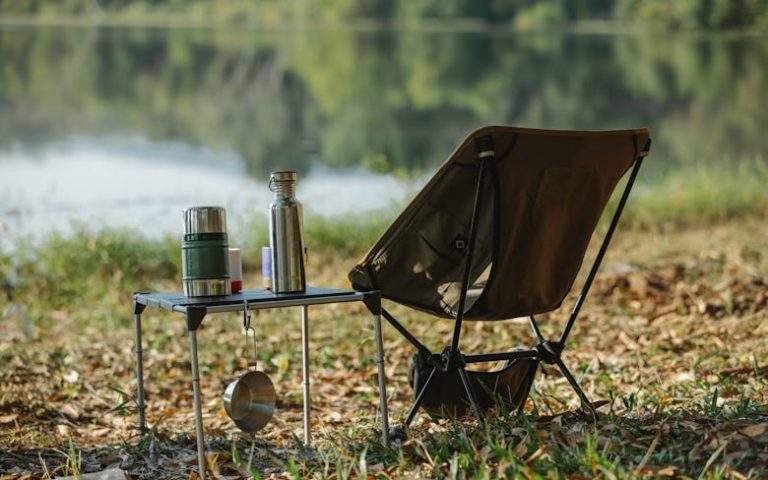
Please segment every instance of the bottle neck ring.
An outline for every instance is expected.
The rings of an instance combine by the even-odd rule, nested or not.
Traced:
[[[283,181],[279,180],[271,179],[269,185],[269,189],[274,193],[276,198],[285,198],[287,199],[296,197],[295,196],[296,181]]]

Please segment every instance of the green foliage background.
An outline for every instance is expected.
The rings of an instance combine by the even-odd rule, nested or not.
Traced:
[[[720,29],[749,28],[763,30],[768,29],[768,3],[761,0],[504,0],[483,1],[463,0],[270,0],[251,1],[243,0],[212,1],[205,0],[0,0],[0,12],[12,15],[30,15],[40,17],[82,16],[128,21],[141,18],[151,21],[179,21],[226,24],[242,24],[333,23],[366,20],[381,24],[441,21],[470,21],[494,25],[511,25],[522,28],[557,25],[577,21],[616,20],[624,24],[638,25],[672,29],[692,29],[697,28]]]
[[[251,30],[0,28],[0,100],[5,114],[0,115],[0,148],[33,148],[80,135],[95,137],[135,136],[153,141],[178,141],[188,145],[236,153],[243,160],[250,175],[262,178],[275,166],[303,169],[318,163],[330,167],[364,167],[409,176],[435,168],[467,132],[482,125],[497,123],[546,128],[604,129],[649,126],[654,130],[654,163],[657,174],[682,165],[716,164],[725,167],[767,155],[768,140],[763,131],[768,122],[768,75],[768,43],[745,37],[572,35],[551,33],[503,34],[414,31],[390,32],[297,30],[269,32]]]

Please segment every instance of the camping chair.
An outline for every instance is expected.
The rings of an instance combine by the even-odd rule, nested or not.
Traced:
[[[384,308],[381,313],[417,350],[409,366],[409,380],[416,397],[403,424],[409,426],[420,406],[433,414],[462,415],[471,407],[482,427],[484,410],[495,405],[521,411],[540,362],[556,365],[578,395],[583,408],[595,415],[594,408],[563,361],[562,352],[614,232],[641,165],[650,148],[649,129],[609,131],[555,131],[493,126],[474,131],[454,152],[348,276],[355,290],[379,290],[384,298],[426,313],[455,320],[451,343],[439,353],[433,353]],[[502,352],[464,354],[459,347],[463,320],[501,320],[526,316],[536,340],[533,347]],[[558,309],[575,281],[595,227],[618,181],[631,169],[628,180],[584,284],[559,338],[545,339],[534,316]],[[466,368],[471,363],[505,361],[503,369],[492,372],[471,371]]]

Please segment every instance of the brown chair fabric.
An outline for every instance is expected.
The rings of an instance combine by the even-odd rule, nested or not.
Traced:
[[[574,282],[596,224],[618,181],[634,162],[649,138],[649,129],[610,131],[554,131],[492,126],[475,131],[463,142],[349,275],[353,288],[362,290],[379,289],[384,298],[446,318],[455,318],[464,266],[464,250],[471,220],[479,163],[475,140],[490,134],[494,139],[495,158],[488,169],[482,188],[478,227],[464,319],[498,320],[550,311],[558,308]]]
[[[473,390],[475,399],[479,407],[484,410],[498,407],[500,411],[508,413],[521,407],[528,397],[539,362],[533,359],[520,359],[509,362],[497,371],[481,371],[465,370]],[[454,368],[447,371],[436,370],[432,381],[425,392],[421,405],[428,413],[442,417],[460,417],[470,413],[470,403],[461,382],[458,369]],[[427,365],[415,366],[419,354],[417,352],[409,366],[409,382],[415,396],[420,392],[432,369]]]

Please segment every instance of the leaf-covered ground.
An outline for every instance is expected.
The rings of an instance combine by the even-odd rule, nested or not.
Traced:
[[[484,431],[471,418],[458,422],[418,416],[405,443],[389,450],[378,443],[376,370],[372,325],[362,306],[349,304],[311,307],[311,354],[314,445],[310,449],[302,445],[301,360],[298,310],[262,312],[253,318],[259,338],[259,362],[275,383],[279,395],[277,415],[264,431],[252,438],[239,434],[224,413],[221,398],[225,386],[246,368],[239,315],[210,315],[199,334],[206,433],[210,470],[221,478],[314,477],[619,478],[636,477],[719,478],[768,478],[768,221],[756,218],[713,227],[667,232],[621,232],[616,238],[563,356],[592,400],[601,404],[597,421],[579,415],[577,399],[557,370],[546,366],[539,375],[522,417],[493,415]],[[143,440],[136,435],[134,348],[128,273],[99,279],[102,290],[54,306],[0,296],[3,317],[0,338],[0,478],[46,478],[118,467],[135,479],[195,478],[196,459],[187,337],[182,318],[147,309],[144,316],[144,350],[149,433]],[[531,345],[527,323],[514,321],[468,324],[461,348],[466,352]],[[402,418],[412,396],[404,378],[411,349],[392,329],[385,327],[386,364],[392,421]],[[354,259],[330,253],[311,256],[311,283],[342,287]],[[452,325],[392,306],[394,313],[438,351],[447,341]],[[559,312],[539,317],[545,333],[553,336],[563,324],[573,298]],[[135,288],[179,289],[172,279],[148,280]]]

